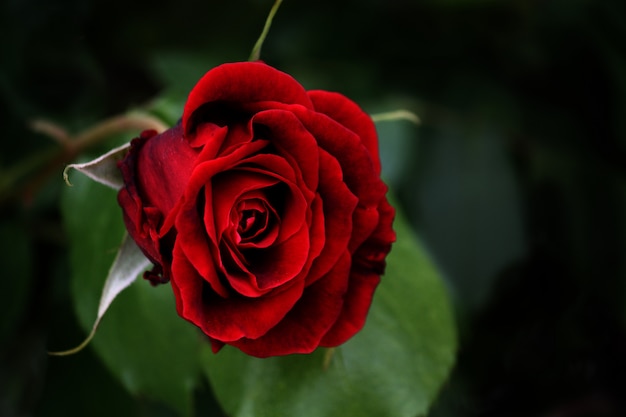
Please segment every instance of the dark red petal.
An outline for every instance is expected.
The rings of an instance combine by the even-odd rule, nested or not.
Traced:
[[[194,204],[186,204],[181,207],[178,213],[175,224],[178,232],[175,243],[172,265],[172,279],[176,278],[176,273],[175,266],[177,261],[177,257],[185,257],[189,265],[196,271],[195,274],[198,275],[208,283],[214,291],[225,297],[229,296],[230,290],[220,278],[219,272],[216,269],[217,260],[216,255],[219,251],[216,242],[207,235],[203,222]]]
[[[320,346],[331,347],[337,346],[343,344],[355,334],[362,329],[370,307],[374,292],[380,281],[380,276],[376,273],[372,271],[356,270],[353,269],[350,275],[349,288],[345,297],[344,302],[343,309],[337,321],[321,340]]]
[[[221,342],[230,342],[245,337],[255,339],[265,334],[270,329],[280,322],[301,296],[304,285],[303,281],[294,281],[292,285],[283,288],[279,291],[274,291],[258,298],[250,298],[238,296],[226,298],[221,297],[206,287],[206,283],[197,273],[194,267],[176,245],[174,249],[174,261],[172,267],[172,283],[177,303],[177,310],[180,315],[198,326],[210,337]]]
[[[306,289],[292,310],[274,327],[261,337],[254,340],[246,338],[228,343],[250,355],[261,357],[299,353],[309,353],[319,346],[323,337],[334,324],[342,310],[350,268],[350,256],[345,250],[342,255],[331,271]]]
[[[192,138],[186,137],[187,140],[192,148],[201,148],[203,152],[199,155],[200,161],[214,159],[220,153],[219,151],[227,140],[228,136],[239,135],[246,135],[245,131],[242,131],[231,126],[220,126],[210,123],[204,123],[199,125],[195,133]]]
[[[254,156],[245,160],[236,170],[275,177],[286,188],[278,195],[283,197],[282,206],[282,212],[280,209],[281,222],[282,224],[277,241],[281,242],[287,239],[307,221],[307,209],[315,197],[314,193],[305,188],[302,188],[292,181],[294,174],[290,166],[285,162],[283,158],[272,155],[263,154]]]
[[[323,114],[293,107],[293,110],[309,132],[315,137],[320,147],[336,158],[343,171],[344,180],[350,189],[359,199],[361,207],[376,207],[385,194],[386,188],[375,169],[371,155],[358,136],[347,128]]]
[[[137,158],[135,178],[144,205],[156,207],[165,217],[182,195],[193,168],[197,153],[184,139],[182,133],[182,128],[180,124],[146,141]]]
[[[391,249],[391,245],[395,240],[396,236],[392,227],[395,211],[385,198],[379,206],[380,220],[375,230],[359,248],[355,252],[353,256],[353,265],[364,269],[373,271],[379,274],[383,274],[385,269],[385,258]]]
[[[176,126],[159,135],[152,131],[142,132],[140,137],[132,141],[129,152],[119,165],[120,170],[124,179],[124,187],[118,192],[118,202],[122,208],[125,224],[130,235],[144,253],[156,266],[156,270],[162,271],[164,276],[162,280],[169,279],[169,260],[162,257],[162,244],[159,231],[162,226],[164,218],[172,208],[173,202],[181,193],[177,185],[172,182],[181,177],[183,181],[186,174],[184,164],[194,155],[184,143],[179,140],[181,132],[180,126]],[[171,156],[169,146],[180,149],[179,159],[173,161],[174,169],[183,167],[180,172],[162,179],[159,190],[153,190],[152,186],[156,178],[162,174],[164,158]],[[156,159],[155,164],[145,164],[146,155]],[[169,190],[173,195],[162,196],[163,189]],[[168,252],[166,247],[163,251]]]
[[[215,225],[216,235],[216,239],[220,240],[223,234],[231,228],[231,214],[238,202],[242,199],[245,194],[249,194],[246,198],[264,198],[263,190],[277,184],[279,180],[270,176],[255,172],[250,172],[234,169],[217,175],[211,179],[213,196],[211,204],[213,205],[205,207],[204,220],[205,224],[211,224]],[[255,191],[253,194],[248,193]]]
[[[352,216],[359,200],[350,192],[342,179],[342,172],[337,160],[322,150],[320,154],[320,183],[319,192],[323,206],[323,217],[324,227],[322,232],[325,239],[325,244],[321,253],[315,260],[307,278],[308,285],[326,273],[332,268],[348,245],[352,234]]]
[[[246,230],[241,227],[236,231],[240,240],[232,239],[240,249],[258,249],[267,248],[275,242],[278,235],[281,223],[281,219],[275,209],[268,202],[263,199],[252,199],[245,196],[245,200],[241,200],[236,208],[231,215],[238,217],[232,221],[237,222],[246,221]],[[253,217],[251,223],[250,218],[246,219],[246,211]]]
[[[375,126],[370,116],[361,109],[356,103],[344,96],[338,93],[319,90],[314,90],[308,92],[316,111],[325,114],[357,134],[371,155],[372,161],[377,174],[380,175],[381,169],[379,153],[378,138]]]
[[[284,157],[300,176],[303,182],[309,190],[315,190],[318,186],[319,167],[318,146],[315,139],[292,112],[283,110],[268,110],[256,114],[252,120],[255,126],[264,126],[263,130],[257,128],[261,137],[270,139],[273,146],[277,149],[277,153]]]
[[[256,283],[256,287],[262,290],[269,288],[274,288],[294,279],[301,274],[302,270],[308,269],[308,263],[311,243],[308,228],[306,224],[302,224],[300,229],[288,239],[282,243],[273,245],[266,249],[252,250],[245,254],[246,259],[249,271],[254,275]]]
[[[363,327],[370,306],[374,291],[380,281],[380,275],[385,271],[385,257],[391,248],[391,244],[395,239],[395,233],[392,228],[394,209],[384,198],[380,203],[379,210],[379,222],[371,236],[358,248],[353,256],[349,286],[343,310],[337,322],[322,340],[321,346],[336,346],[345,342]]]
[[[194,87],[190,93],[184,108],[182,123],[186,134],[190,133],[195,127],[195,122],[192,118],[195,111],[200,107],[210,102],[246,103],[260,101],[273,101],[294,104],[300,104],[312,109],[312,104],[304,88],[293,78],[289,75],[265,64],[260,62],[239,62],[224,64],[214,68],[205,74]]]

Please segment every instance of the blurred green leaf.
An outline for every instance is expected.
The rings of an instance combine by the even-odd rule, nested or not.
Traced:
[[[412,417],[425,414],[447,376],[453,363],[456,346],[456,334],[449,302],[440,276],[422,247],[414,240],[404,219],[398,214],[395,225],[399,237],[388,259],[387,272],[377,291],[365,328],[352,339],[335,350],[327,368],[325,364],[328,349],[319,349],[311,355],[294,355],[261,359],[248,356],[235,349],[226,347],[215,356],[206,348],[203,363],[217,397],[229,415],[238,417],[289,416],[361,416]]]
[[[131,393],[165,403],[181,415],[191,415],[192,391],[197,374],[198,362],[198,336],[195,328],[177,316],[172,292],[168,285],[152,288],[146,281],[138,280],[115,299],[102,321],[91,345],[113,373]],[[70,259],[72,270],[72,292],[76,310],[81,325],[86,331],[93,325],[103,284],[124,233],[124,227],[115,192],[78,174],[73,179],[74,187],[68,187],[64,192],[62,208],[70,239]]]
[[[454,285],[454,294],[460,308],[473,312],[480,308],[491,294],[493,283],[501,272],[509,265],[523,256],[526,248],[520,190],[507,154],[505,139],[500,131],[481,124],[472,127],[449,119],[446,124],[433,131],[420,142],[418,170],[414,175],[406,198],[419,209],[415,211],[421,233],[443,268],[443,273]],[[414,191],[414,182],[418,184],[419,192]]]
[[[382,167],[382,174],[385,181],[393,187],[400,183],[406,177],[410,167],[414,162],[415,155],[417,154],[418,140],[417,127],[414,123],[403,120],[376,123],[376,127],[380,143],[380,155]]]
[[[166,87],[156,99],[149,105],[149,110],[171,125],[175,124],[182,116],[183,107],[189,93],[193,87],[204,74],[219,63],[204,53],[179,51],[161,51],[151,62],[153,71]]]

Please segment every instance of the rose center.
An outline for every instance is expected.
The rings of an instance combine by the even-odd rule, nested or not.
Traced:
[[[270,222],[270,210],[264,200],[255,198],[239,201],[234,212],[235,216],[232,220],[232,223],[235,228],[237,237],[235,242],[240,243],[252,242],[260,239],[267,230]]]
[[[240,216],[237,231],[241,238],[244,239],[253,237],[263,230],[267,225],[268,216],[266,211],[260,211],[256,209],[245,209],[240,212]]]

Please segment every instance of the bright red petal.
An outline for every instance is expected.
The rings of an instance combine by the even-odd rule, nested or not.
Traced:
[[[214,68],[208,72],[202,77],[189,94],[183,113],[182,123],[186,134],[191,133],[195,127],[196,122],[193,118],[194,112],[204,105],[215,102],[221,102],[232,105],[239,103],[247,103],[261,101],[273,101],[292,104],[300,104],[312,109],[312,104],[306,91],[293,77],[261,62],[238,62],[224,64]]]

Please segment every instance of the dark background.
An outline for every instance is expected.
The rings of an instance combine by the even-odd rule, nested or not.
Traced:
[[[360,0],[302,2],[286,0],[277,16],[262,53],[263,60],[297,77],[306,87],[341,91],[372,112],[409,108],[423,120],[418,128],[403,122],[381,125],[381,146],[386,178],[445,276],[456,309],[460,339],[458,362],[432,412],[432,416],[626,416],[626,250],[626,2],[619,0]],[[67,160],[50,158],[58,145],[27,128],[33,118],[47,118],[75,132],[102,119],[145,104],[170,87],[159,67],[246,60],[272,2],[266,1],[201,2],[184,0],[172,2],[77,0],[2,0],[0,7],[0,269],[0,415],[59,415],[69,401],[78,415],[169,415],[158,405],[128,396],[88,348],[72,365],[45,356],[46,345],[81,339],[69,298],[66,241],[58,209],[60,173]],[[198,415],[214,415],[208,387],[198,393]],[[80,378],[101,380],[99,392],[87,391]]]

